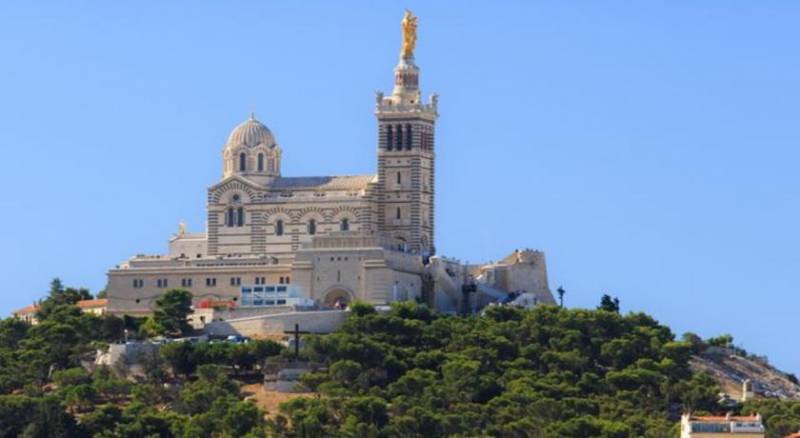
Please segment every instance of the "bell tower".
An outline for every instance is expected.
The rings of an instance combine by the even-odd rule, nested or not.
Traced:
[[[416,40],[417,18],[407,11],[402,21],[403,43],[398,64],[394,71],[394,86],[390,96],[385,96],[381,91],[376,94],[376,115],[378,123],[378,154],[377,221],[379,230],[403,243],[408,250],[424,255],[435,254],[434,237],[434,130],[437,117],[437,95],[432,95],[427,103],[422,103],[419,85],[419,70],[414,61],[414,51]]]

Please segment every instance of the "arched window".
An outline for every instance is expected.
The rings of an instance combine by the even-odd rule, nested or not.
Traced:
[[[405,141],[406,139],[405,146],[408,151],[412,148],[412,128],[410,124],[406,124],[406,134]]]
[[[243,171],[242,172],[246,171],[246,154],[243,152],[239,154],[239,171]]]
[[[396,149],[401,150],[403,146],[403,132],[402,125],[398,125],[397,128],[396,145]]]
[[[396,177],[397,185],[402,184],[402,179],[401,172],[397,172]]]
[[[315,219],[310,219],[307,226],[307,230],[309,235],[314,235],[316,232],[316,223]]]
[[[257,157],[258,162],[257,164],[258,168],[257,166],[259,172],[263,172],[264,170],[264,155],[263,153],[259,153]]]
[[[245,216],[244,209],[240,206],[237,210],[237,221],[236,225],[239,227],[243,226],[245,221]]]
[[[386,127],[387,131],[387,138],[386,136],[387,142],[386,141],[387,146],[387,150],[391,151],[393,146],[393,129],[391,125],[390,125]]]
[[[275,228],[275,234],[278,236],[282,236],[284,233],[284,225],[283,221],[279,219],[279,220],[276,221]]]
[[[398,207],[396,209],[396,219],[401,219],[401,209],[402,208]]]
[[[347,218],[343,218],[341,221],[340,226],[340,230],[343,231],[349,231],[349,221]]]
[[[225,224],[226,226],[230,227],[234,226],[234,210],[231,206],[231,208],[228,208],[226,215]]]

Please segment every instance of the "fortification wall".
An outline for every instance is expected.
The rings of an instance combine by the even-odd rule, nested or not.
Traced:
[[[225,321],[215,321],[206,325],[205,329],[208,334],[214,336],[224,336],[239,335],[251,337],[258,337],[273,334],[284,334],[284,332],[294,330],[295,324],[299,324],[300,330],[315,333],[330,333],[339,328],[345,321],[350,312],[335,310],[328,310],[324,311],[290,312],[285,313],[244,318],[232,319]]]

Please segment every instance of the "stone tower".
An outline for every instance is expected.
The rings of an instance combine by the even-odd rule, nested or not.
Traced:
[[[422,103],[419,85],[419,68],[415,65],[413,52],[416,39],[416,19],[408,11],[403,20],[403,45],[398,64],[394,71],[394,86],[390,97],[378,92],[376,98],[376,115],[378,123],[378,153],[377,222],[379,230],[397,239],[409,250],[424,255],[435,254],[434,237],[434,130],[437,117],[437,95],[432,95],[427,103]]]

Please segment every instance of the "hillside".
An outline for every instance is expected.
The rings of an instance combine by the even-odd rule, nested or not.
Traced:
[[[748,378],[752,383],[755,398],[774,398],[784,400],[800,400],[800,385],[792,382],[787,374],[771,366],[765,359],[741,354],[736,349],[711,346],[700,354],[693,356],[689,363],[694,373],[704,372],[713,377],[718,383],[722,391],[735,400],[741,400],[742,394],[742,382]]]
[[[290,438],[308,436],[423,437],[452,436],[658,438],[675,437],[681,412],[762,414],[770,438],[780,438],[800,428],[800,402],[775,398],[750,401],[740,405],[720,405],[717,378],[732,396],[740,379],[751,378],[764,395],[797,397],[798,389],[784,375],[733,346],[730,335],[704,340],[688,333],[679,341],[670,329],[644,313],[620,314],[617,301],[605,296],[597,309],[566,309],[555,306],[538,306],[532,310],[493,305],[480,315],[458,316],[441,314],[413,302],[395,303],[384,313],[365,303],[351,303],[349,320],[335,333],[304,336],[299,361],[326,365],[300,377],[313,396],[277,394],[262,390],[261,380],[269,365],[296,363],[293,352],[270,340],[252,340],[247,343],[171,341],[150,353],[137,355],[131,365],[85,367],[82,359],[121,339],[125,330],[142,338],[181,333],[191,297],[179,290],[171,294],[183,303],[162,300],[156,315],[144,321],[84,313],[74,304],[82,298],[78,291],[58,287],[41,304],[35,325],[13,318],[0,320],[0,437],[33,436],[105,437],[270,436]]]

